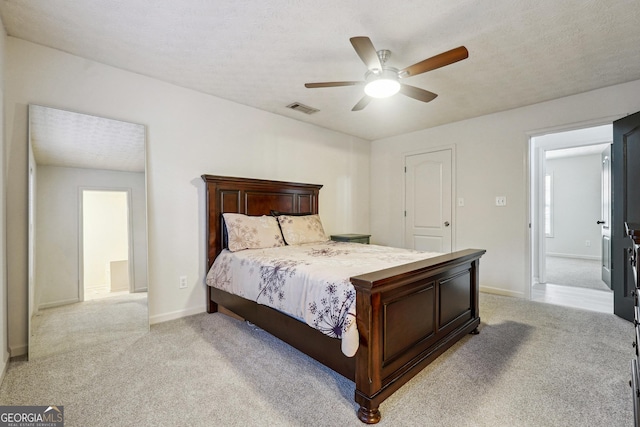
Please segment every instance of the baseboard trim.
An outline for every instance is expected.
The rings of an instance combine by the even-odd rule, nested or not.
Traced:
[[[66,305],[76,303],[81,301],[77,298],[73,298],[75,299],[71,299],[47,303],[39,305],[37,309],[39,310],[51,308]]]
[[[24,345],[13,346],[9,346],[9,358],[12,358],[22,356],[27,354],[28,352],[28,344],[22,344]]]
[[[189,316],[202,313],[206,311],[204,307],[199,306],[186,309],[163,314],[155,315],[149,317],[149,321],[150,325],[178,319]]]
[[[545,256],[550,256],[564,258],[582,259],[589,260],[600,260],[601,258],[597,256],[585,255],[568,254],[547,252]]]
[[[484,286],[480,286],[478,291],[490,294],[494,294],[498,295],[514,297],[519,298],[523,298],[525,297],[523,292],[518,292],[510,290],[507,290],[499,288],[488,287]]]
[[[3,350],[2,359],[0,363],[2,363],[2,368],[0,372],[0,383],[1,385],[3,381],[7,370],[8,369],[10,356],[9,352]]]

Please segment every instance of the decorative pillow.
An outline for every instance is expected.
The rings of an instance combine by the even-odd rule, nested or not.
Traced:
[[[224,213],[223,216],[226,226],[228,243],[228,249],[233,252],[245,249],[254,249],[284,246],[284,242],[282,236],[277,220],[271,216],[249,216],[242,214],[228,213]]]
[[[324,231],[319,215],[314,215],[297,216],[283,215],[277,217],[285,242],[289,245],[296,245],[306,243],[324,242],[329,240]]]

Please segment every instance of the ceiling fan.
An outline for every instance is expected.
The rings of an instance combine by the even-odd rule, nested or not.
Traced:
[[[386,98],[399,92],[404,95],[423,102],[429,102],[436,98],[437,94],[423,89],[401,83],[400,80],[406,78],[449,65],[462,60],[468,58],[468,50],[463,46],[447,51],[419,62],[403,69],[399,70],[386,64],[391,54],[389,50],[376,50],[368,37],[351,37],[350,41],[356,52],[368,69],[365,75],[364,81],[353,81],[306,83],[305,88],[320,88],[346,86],[365,84],[365,95],[351,110],[358,111],[363,109],[368,105],[372,98]]]

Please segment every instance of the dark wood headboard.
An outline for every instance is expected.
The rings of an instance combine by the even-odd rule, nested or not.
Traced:
[[[292,213],[318,213],[318,199],[319,191],[323,185],[284,182],[258,179],[202,175],[202,179],[206,182],[207,234],[208,238],[207,261],[207,268],[210,268],[214,260],[224,247],[222,213],[240,213],[248,215],[269,215],[271,210]]]

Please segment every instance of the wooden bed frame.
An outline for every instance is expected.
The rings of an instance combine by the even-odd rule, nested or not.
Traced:
[[[467,249],[417,262],[357,276],[350,279],[356,290],[357,326],[360,338],[358,351],[354,357],[348,358],[341,351],[340,340],[329,337],[305,324],[271,308],[207,286],[207,312],[214,313],[221,306],[256,325],[355,382],[355,402],[359,404],[358,417],[363,422],[373,424],[380,420],[379,404],[455,343],[469,333],[477,334],[480,322],[478,302],[479,284],[479,259],[486,251]],[[269,215],[272,210],[291,213],[318,212],[318,196],[321,185],[203,175],[207,190],[207,265],[209,269],[224,246],[225,240],[222,213],[230,212],[251,215]]]

